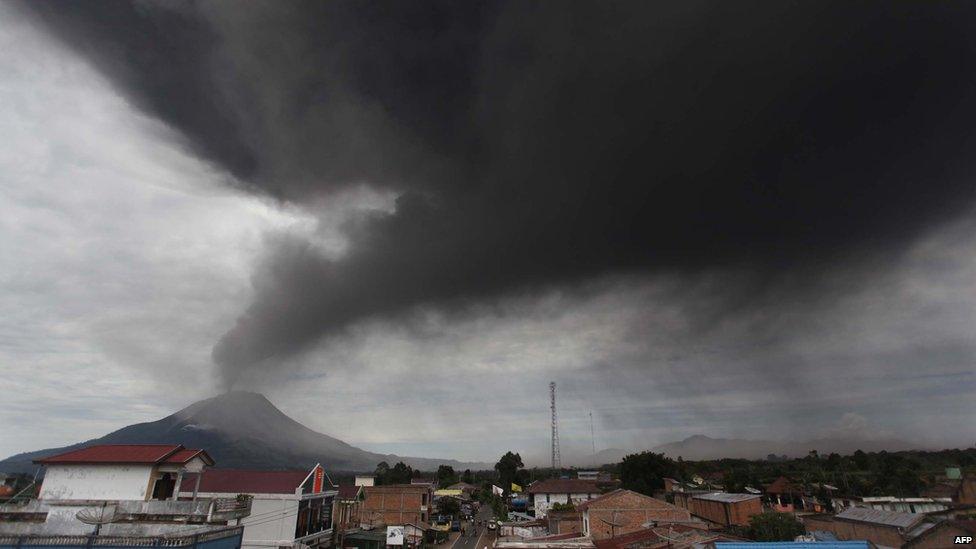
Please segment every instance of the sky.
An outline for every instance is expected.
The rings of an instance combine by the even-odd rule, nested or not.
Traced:
[[[690,2],[542,3],[168,2],[97,3],[32,1],[0,3],[0,370],[6,386],[0,413],[2,455],[77,442],[140,421],[156,420],[188,404],[230,389],[259,390],[295,420],[363,448],[406,455],[491,460],[510,448],[544,463],[549,445],[548,382],[557,382],[563,455],[586,455],[591,447],[641,449],[693,435],[800,440],[829,436],[899,439],[931,447],[965,447],[976,441],[976,158],[971,130],[976,113],[976,38],[969,30],[976,6],[909,3]]]

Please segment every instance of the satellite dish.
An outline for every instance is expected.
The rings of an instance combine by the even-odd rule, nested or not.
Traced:
[[[78,520],[86,524],[93,525],[101,525],[116,522],[121,518],[117,513],[116,505],[104,506],[97,508],[83,508],[74,515]]]

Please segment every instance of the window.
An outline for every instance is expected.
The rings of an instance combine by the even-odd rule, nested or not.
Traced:
[[[155,481],[152,493],[152,499],[157,500],[165,500],[170,499],[173,495],[175,487],[175,480],[170,473],[163,473],[161,477]]]
[[[546,502],[549,503],[550,501],[550,494],[546,494]]]

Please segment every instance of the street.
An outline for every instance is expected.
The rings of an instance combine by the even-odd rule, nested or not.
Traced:
[[[497,531],[489,531],[486,525],[488,520],[493,519],[490,506],[484,505],[479,510],[474,521],[467,521],[463,523],[466,533],[455,542],[451,549],[483,549],[492,547],[495,536]],[[482,521],[482,525],[478,528],[477,524],[478,519]]]

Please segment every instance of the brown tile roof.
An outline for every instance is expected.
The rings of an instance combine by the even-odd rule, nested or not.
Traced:
[[[795,485],[785,477],[781,476],[773,482],[765,486],[766,492],[772,494],[784,494],[801,493],[802,491],[799,487]]]
[[[536,482],[529,486],[527,490],[529,494],[560,494],[597,493],[601,492],[598,482],[589,480],[571,479],[549,479]]]
[[[199,491],[205,493],[252,494],[294,494],[311,472],[298,470],[284,471],[249,470],[225,469],[209,469],[203,472]],[[196,475],[185,475],[180,488],[181,492],[192,492],[195,485]]]
[[[640,497],[645,500],[654,503],[655,508],[665,508],[680,509],[680,508],[663,500],[658,499],[625,489],[617,489],[590,500],[577,504],[576,509],[580,511],[584,511],[590,507],[599,505],[609,500],[618,495],[629,493]]]
[[[132,444],[130,445],[97,445],[71,451],[37,460],[34,463],[47,465],[54,464],[145,464],[149,465],[165,463],[185,463],[199,454],[209,464],[213,465],[213,459],[202,450],[196,449],[187,449],[178,444]]]
[[[359,495],[362,487],[356,485],[348,484],[346,485],[341,485],[338,487],[338,491],[337,498],[344,500],[352,500],[356,499]]]

